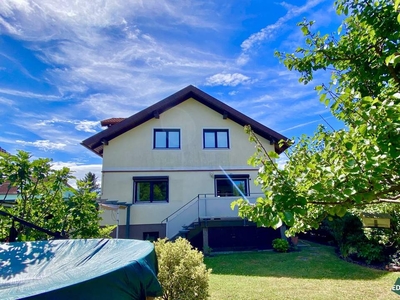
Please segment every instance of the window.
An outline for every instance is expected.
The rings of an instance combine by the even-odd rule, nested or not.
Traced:
[[[229,142],[228,129],[204,129],[203,132],[203,147],[206,148],[229,148]]]
[[[134,202],[139,203],[168,202],[168,177],[133,177],[134,185]]]
[[[159,237],[159,232],[143,232],[143,240],[147,240],[153,242],[157,241],[157,240]]]
[[[215,195],[219,197],[238,196],[244,195],[247,196],[249,195],[249,175],[215,175]]]
[[[180,129],[154,129],[154,141],[153,148],[156,149],[180,149]]]

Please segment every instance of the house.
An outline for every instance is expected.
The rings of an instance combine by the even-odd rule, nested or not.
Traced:
[[[232,248],[245,248],[251,245],[260,248],[269,248],[271,243],[262,241],[281,236],[280,232],[264,228],[258,228],[253,224],[238,217],[237,212],[231,210],[230,203],[243,196],[252,201],[262,195],[260,187],[253,184],[259,169],[248,165],[247,161],[255,151],[254,144],[250,143],[243,127],[250,125],[268,151],[283,152],[289,145],[278,145],[279,140],[288,140],[286,137],[252,119],[195,87],[191,85],[127,118],[110,118],[101,123],[108,128],[82,141],[82,145],[102,157],[102,201],[116,206],[117,210],[107,210],[102,215],[104,224],[119,224],[119,237],[140,239],[173,238],[178,235],[182,235],[190,239],[195,246],[224,250]]]
[[[2,182],[4,183],[0,183],[0,205],[10,206],[13,202],[14,203],[18,196],[18,189],[9,185],[9,182]],[[8,153],[6,150],[1,147],[0,148],[0,152],[4,153]]]
[[[15,202],[18,196],[18,189],[15,187],[9,185],[9,182],[3,182],[5,183],[0,183],[0,205],[3,204],[11,204]]]

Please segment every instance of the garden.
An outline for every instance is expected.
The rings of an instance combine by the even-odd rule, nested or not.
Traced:
[[[210,299],[233,299],[237,300],[266,299],[399,299],[399,295],[393,292],[392,288],[400,274],[371,268],[348,262],[338,257],[334,247],[315,243],[303,240],[299,240],[299,251],[295,251],[283,253],[271,251],[223,254],[205,258],[205,264],[212,269],[209,282]]]

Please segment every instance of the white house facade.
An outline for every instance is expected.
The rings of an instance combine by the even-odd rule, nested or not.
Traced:
[[[104,224],[119,224],[118,236],[123,238],[152,239],[165,237],[172,238],[178,235],[192,236],[202,246],[208,245],[209,235],[216,231],[223,235],[221,228],[243,227],[245,221],[238,218],[237,211],[232,211],[229,204],[234,200],[245,196],[251,201],[262,195],[260,188],[253,183],[259,169],[248,165],[247,161],[255,151],[254,144],[250,143],[243,127],[250,125],[268,151],[283,152],[288,146],[278,147],[278,141],[288,139],[237,111],[193,86],[188,86],[182,90],[138,113],[126,119],[110,119],[103,122],[108,128],[82,142],[82,144],[103,158],[101,199],[106,203],[116,204],[117,210],[106,210],[102,215]]]

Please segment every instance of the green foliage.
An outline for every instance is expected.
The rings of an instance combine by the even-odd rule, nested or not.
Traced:
[[[386,258],[386,246],[379,239],[379,232],[382,234],[385,230],[380,228],[374,229],[375,234],[365,234],[370,230],[364,228],[360,219],[357,215],[350,213],[346,213],[346,215],[342,217],[335,217],[330,220],[324,220],[324,226],[332,236],[337,245],[341,256],[346,259],[360,260],[365,262],[368,264],[379,262],[383,262]]]
[[[97,175],[91,172],[89,172],[85,174],[85,177],[80,181],[87,183],[87,185],[89,188],[89,192],[95,192],[98,196],[100,193],[100,185],[98,184],[98,180]],[[78,188],[79,190],[79,187]]]
[[[99,225],[100,218],[97,205],[95,200],[97,196],[95,192],[90,192],[90,186],[88,182],[78,181],[78,190],[71,188],[67,183],[68,179],[72,179],[71,172],[67,167],[57,170],[52,169],[51,160],[42,158],[32,160],[30,154],[20,150],[16,155],[5,153],[0,153],[0,183],[7,183],[11,187],[17,188],[19,192],[15,205],[9,208],[0,205],[0,209],[33,224],[54,232],[60,232],[72,238],[85,238],[102,237],[111,233],[112,228],[101,229]],[[17,232],[19,241],[40,240],[51,238],[44,233],[15,222],[15,228]],[[0,240],[7,240],[13,220],[1,216],[0,221]]]
[[[173,242],[170,242],[165,239],[159,239],[154,243],[159,266],[158,278],[162,286],[164,295],[160,299],[167,300],[173,300],[178,299],[182,300],[203,299],[207,299],[209,295],[209,276],[212,270],[207,268],[203,261],[204,258],[202,253],[192,247],[186,239],[180,238]]]
[[[298,48],[295,53],[276,53],[289,70],[297,70],[300,74],[300,82],[309,83],[318,71],[329,71],[331,75],[331,82],[316,87],[321,102],[328,106],[332,114],[346,125],[346,129],[331,131],[321,126],[313,137],[303,136],[285,154],[288,158],[288,162],[282,169],[278,169],[275,159],[277,154],[267,152],[250,127],[244,129],[250,134],[250,140],[256,144],[256,152],[249,160],[249,164],[260,167],[259,177],[254,181],[259,184],[265,193],[265,197],[258,199],[253,205],[242,199],[231,204],[238,207],[240,216],[255,222],[259,225],[277,228],[283,223],[291,226],[287,235],[292,235],[318,227],[326,217],[343,216],[353,208],[363,208],[383,203],[400,204],[400,63],[398,65],[400,36],[398,18],[398,6],[394,6],[392,1],[376,0],[373,6],[369,0],[339,0],[334,3],[338,13],[347,16],[338,30],[341,34],[322,35],[318,32],[314,34],[312,27],[314,22],[304,21],[299,24],[305,37],[306,46]]]
[[[339,217],[331,218],[331,220],[325,220],[324,222],[328,232],[329,232],[337,244],[340,246],[346,243],[351,240],[360,240],[364,236],[363,227],[362,223],[358,217],[352,214],[348,213],[344,217]]]
[[[272,242],[273,249],[278,252],[287,252],[289,249],[289,243],[286,239],[278,238],[276,240],[275,238]]]
[[[378,214],[382,213],[389,214],[391,218],[390,223],[390,228],[364,228],[364,232],[369,240],[375,240],[379,244],[383,245],[388,248],[400,249],[400,206],[386,203],[384,204],[376,205],[365,207],[362,209],[355,209],[351,211],[360,218],[362,213],[367,213]]]

